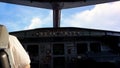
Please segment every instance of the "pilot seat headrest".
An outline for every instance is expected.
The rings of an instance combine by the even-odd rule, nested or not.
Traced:
[[[0,25],[0,49],[4,48],[8,48],[9,38],[9,34],[5,26],[4,25]]]

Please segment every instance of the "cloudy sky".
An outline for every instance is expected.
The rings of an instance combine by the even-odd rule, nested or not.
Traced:
[[[115,1],[117,2],[113,2],[107,3],[94,5],[81,7],[77,8],[67,9],[62,10],[61,21],[61,27],[71,27],[84,28],[97,29],[104,30],[119,31],[120,33],[120,1]],[[0,2],[0,24],[2,24],[6,26],[9,32],[25,30],[29,29],[40,28],[53,27],[52,12],[52,10],[45,9],[32,7],[17,5],[4,3]]]

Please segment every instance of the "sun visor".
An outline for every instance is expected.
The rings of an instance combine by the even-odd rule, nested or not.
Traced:
[[[9,34],[5,26],[1,25],[0,26],[0,49],[3,48],[8,48],[9,36]]]

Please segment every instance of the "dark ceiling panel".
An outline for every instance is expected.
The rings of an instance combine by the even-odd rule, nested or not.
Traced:
[[[31,0],[31,1],[44,2],[71,2],[69,1],[73,2],[82,1],[87,1],[85,0]]]
[[[52,9],[53,9],[53,7],[52,3],[57,3],[60,7],[62,9],[72,8],[77,7],[85,6],[98,4],[103,3],[112,2],[116,1],[120,1],[120,0],[72,0],[70,3],[70,0],[0,0],[0,2],[3,2],[16,4],[29,6],[41,8]]]

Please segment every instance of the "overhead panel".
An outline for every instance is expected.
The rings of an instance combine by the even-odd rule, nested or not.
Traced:
[[[118,1],[120,0],[0,0],[0,2],[3,2],[16,4],[29,6],[43,8],[50,9],[54,9],[52,7],[52,3],[56,2],[59,3],[60,6],[62,6],[61,9],[71,8],[84,6],[93,5],[97,4],[111,2]]]

